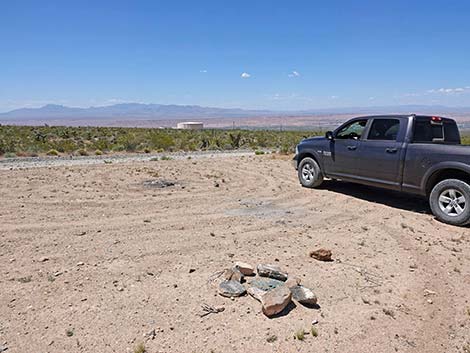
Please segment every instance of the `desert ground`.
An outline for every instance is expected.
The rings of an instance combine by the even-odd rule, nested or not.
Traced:
[[[7,353],[86,352],[136,352],[144,347],[150,352],[470,352],[470,229],[441,224],[430,215],[425,199],[351,184],[327,181],[321,189],[311,190],[300,187],[289,157],[272,154],[253,156],[235,156],[77,165],[56,165],[33,168],[23,166],[0,169],[0,350]],[[316,293],[319,307],[309,308],[295,303],[285,314],[269,319],[261,312],[261,304],[248,295],[232,300],[218,295],[214,274],[236,262],[277,264]],[[331,249],[334,262],[321,262],[309,257],[309,252],[319,248]],[[200,318],[202,304],[226,309]],[[314,320],[318,337],[306,333],[304,340],[293,339],[299,329],[309,333]],[[162,180],[174,182],[173,186],[158,188]]]

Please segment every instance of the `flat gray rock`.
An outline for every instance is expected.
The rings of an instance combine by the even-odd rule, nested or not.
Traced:
[[[247,291],[247,293],[255,299],[261,302],[262,300],[263,295],[267,292],[256,287],[249,287]]]
[[[284,284],[284,282],[279,280],[268,278],[256,278],[249,282],[250,286],[257,288],[264,291],[268,291],[276,288]]]
[[[257,267],[257,271],[260,276],[264,277],[268,277],[279,280],[283,281],[287,281],[288,275],[286,272],[282,271],[280,267],[276,265],[263,264],[259,264]]]
[[[225,297],[238,297],[243,295],[247,292],[244,286],[238,282],[233,280],[228,280],[221,282],[219,285],[219,294]]]
[[[299,285],[294,286],[289,288],[292,294],[292,299],[302,304],[309,305],[313,305],[317,304],[317,298],[314,294],[310,289],[300,285]]]

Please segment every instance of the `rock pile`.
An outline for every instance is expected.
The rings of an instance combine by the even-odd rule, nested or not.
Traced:
[[[232,268],[224,270],[221,274],[218,291],[221,296],[233,298],[241,296],[247,293],[252,297],[261,303],[263,312],[266,316],[271,317],[278,315],[286,309],[293,300],[303,305],[310,306],[315,306],[317,303],[317,298],[311,289],[303,286],[300,279],[296,277],[291,277],[277,265],[265,264],[259,264],[256,268],[258,276],[256,277],[255,268],[249,264],[240,262],[236,262]],[[245,276],[253,278],[247,280],[245,286]]]

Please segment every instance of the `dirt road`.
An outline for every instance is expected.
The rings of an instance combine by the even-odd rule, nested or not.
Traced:
[[[271,155],[242,157],[187,159],[92,165],[0,170],[0,349],[7,348],[7,353],[51,352],[133,352],[140,343],[150,352],[470,352],[470,251],[470,229],[444,225],[434,220],[423,200],[356,185],[327,182],[320,191],[301,188],[288,158]],[[318,297],[320,309],[311,309],[298,305],[285,315],[274,319],[265,318],[258,302],[247,296],[234,300],[221,297],[208,280],[214,273],[233,264],[237,260],[252,263],[276,263],[313,289]],[[335,262],[320,262],[308,257],[309,251],[320,247],[331,249]],[[310,331],[312,320],[317,320],[318,337],[307,334],[303,341],[292,338],[299,329]],[[225,311],[200,318],[203,303],[225,307]],[[163,180],[175,182],[174,186],[158,188],[147,180]]]

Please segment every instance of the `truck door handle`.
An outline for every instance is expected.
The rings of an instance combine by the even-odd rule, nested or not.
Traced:
[[[388,153],[395,153],[397,152],[397,148],[387,148],[386,151]]]
[[[357,148],[357,146],[347,146],[348,150],[356,150]]]

